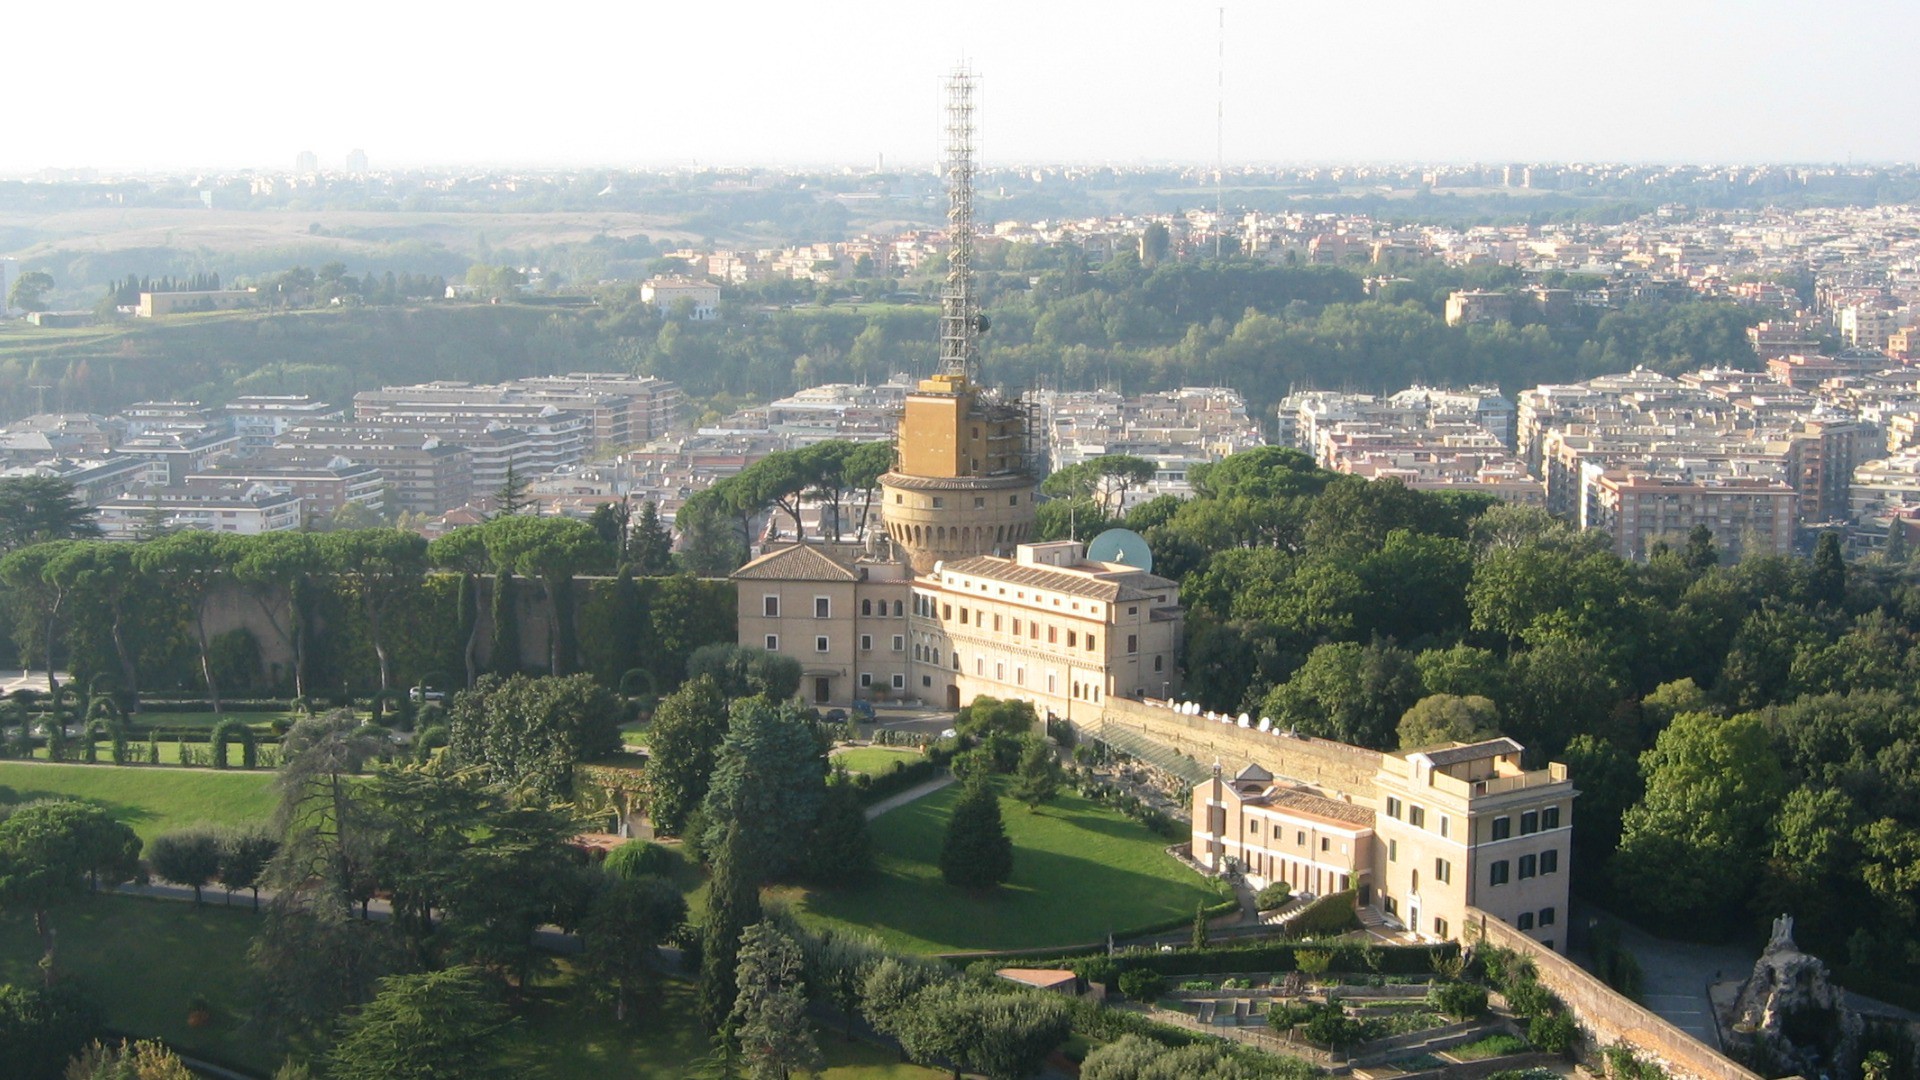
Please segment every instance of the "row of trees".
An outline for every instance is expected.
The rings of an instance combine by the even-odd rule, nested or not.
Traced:
[[[44,537],[86,532],[85,517],[69,513],[60,495],[0,481],[0,510],[17,501],[26,511],[10,519],[12,548],[0,561],[0,583],[22,662],[55,668],[61,658],[82,678],[107,671],[135,702],[142,688],[197,683],[217,712],[222,706],[223,675],[256,681],[258,643],[247,626],[259,629],[288,661],[275,679],[295,697],[316,698],[345,682],[367,690],[397,694],[401,676],[471,685],[487,667],[506,674],[521,670],[523,635],[546,644],[539,667],[557,675],[588,668],[610,686],[637,667],[658,685],[676,684],[693,648],[732,637],[732,603],[691,578],[636,578],[628,565],[615,581],[579,586],[579,576],[612,572],[621,553],[586,521],[517,515],[455,530],[431,543],[403,529],[360,529],[320,534],[286,532],[241,536],[189,531],[135,544]],[[519,626],[525,600],[536,601],[546,624],[529,636]]]

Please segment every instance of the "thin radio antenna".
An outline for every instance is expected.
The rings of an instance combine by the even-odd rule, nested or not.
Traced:
[[[1216,243],[1215,258],[1220,260],[1223,250],[1223,212],[1222,191],[1224,167],[1224,6],[1217,9],[1218,24],[1217,53],[1216,145],[1215,191],[1216,197],[1214,225]]]

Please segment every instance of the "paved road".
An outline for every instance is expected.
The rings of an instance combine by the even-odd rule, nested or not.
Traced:
[[[1663,940],[1591,906],[1577,905],[1574,917],[1584,920],[1594,917],[1620,925],[1622,946],[1631,951],[1643,970],[1642,1003],[1649,1009],[1717,1050],[1720,1044],[1708,999],[1709,986],[1715,982],[1746,979],[1760,954],[1759,944],[1706,944]]]
[[[26,671],[9,669],[0,671],[0,697],[19,689],[30,689],[44,693],[48,687],[46,670]],[[68,672],[55,672],[55,678],[63,686],[71,680]]]
[[[956,779],[952,774],[945,774],[874,804],[865,810],[865,818],[870,821],[889,811],[917,800],[940,790],[954,783]]]

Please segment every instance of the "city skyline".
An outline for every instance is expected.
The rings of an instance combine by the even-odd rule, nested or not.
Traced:
[[[41,120],[18,126],[0,152],[0,173],[83,167],[123,170],[289,167],[303,150],[333,169],[362,147],[379,169],[442,165],[606,166],[931,164],[942,77],[961,58],[981,76],[982,162],[1210,162],[1215,159],[1219,5],[1212,3],[976,4],[959,23],[931,10],[849,1],[806,9],[750,4],[659,10],[580,4],[545,21],[442,21],[424,12],[348,3],[338,18],[300,23],[217,2],[187,23],[98,17],[46,6],[13,17],[17,39],[76,43],[17,56],[13,97]],[[1443,9],[1395,1],[1367,7],[1226,5],[1223,155],[1228,162],[1543,161],[1864,162],[1914,160],[1920,81],[1900,49],[1920,28],[1920,12],[1849,2],[1823,5],[1816,20],[1791,3],[1609,6],[1606,10],[1550,11],[1503,1]],[[129,105],[128,87],[169,89],[187,82],[208,92],[221,122],[195,124],[191,112],[100,122]],[[77,48],[108,78],[75,78]]]

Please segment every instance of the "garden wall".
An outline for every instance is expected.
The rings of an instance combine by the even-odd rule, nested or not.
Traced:
[[[1276,775],[1362,798],[1373,798],[1381,753],[1323,739],[1281,736],[1197,716],[1187,716],[1159,706],[1117,698],[1107,702],[1102,722],[1133,730],[1208,765],[1217,758],[1230,775],[1252,761]]]
[[[1533,959],[1540,983],[1560,998],[1574,1015],[1583,1035],[1582,1057],[1595,1068],[1603,1068],[1598,1055],[1608,1046],[1624,1042],[1644,1058],[1655,1058],[1670,1076],[1712,1080],[1760,1080],[1764,1079],[1642,1006],[1632,1002],[1571,961],[1489,914],[1469,907],[1467,934]]]

